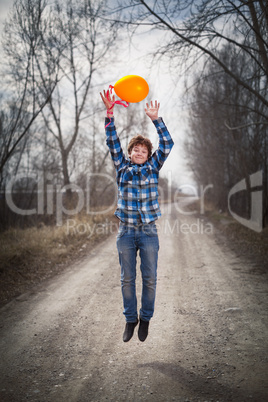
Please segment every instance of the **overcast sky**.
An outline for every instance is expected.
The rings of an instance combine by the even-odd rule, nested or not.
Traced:
[[[122,60],[121,68],[119,67],[114,74],[115,82],[110,82],[113,86],[116,81],[126,75],[133,74],[139,75],[146,79],[149,85],[150,91],[148,96],[143,102],[145,107],[146,101],[157,99],[160,103],[160,115],[164,120],[175,142],[175,145],[169,157],[162,170],[162,175],[166,176],[172,172],[172,181],[176,182],[178,185],[193,184],[192,174],[187,170],[183,146],[186,135],[187,110],[182,100],[183,90],[183,77],[175,77],[170,75],[167,65],[156,65],[151,68],[147,55],[157,43],[162,33],[155,31],[152,33],[147,33],[141,34],[135,37],[132,49],[119,56]],[[12,7],[13,2],[9,0],[0,0],[0,31],[2,32],[4,19],[7,17],[8,10]],[[126,46],[128,43],[128,38],[126,37]],[[174,82],[178,83],[175,88]]]
[[[2,30],[3,22],[6,17],[7,13],[9,9],[13,3],[12,1],[8,0],[0,0],[0,28],[2,32]]]

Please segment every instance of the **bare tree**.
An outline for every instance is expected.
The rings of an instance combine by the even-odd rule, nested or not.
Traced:
[[[64,50],[58,60],[58,68],[61,73],[61,80],[48,103],[48,108],[43,111],[43,117],[47,128],[57,141],[61,155],[63,178],[64,185],[70,185],[69,157],[80,132],[83,121],[94,114],[94,101],[89,115],[87,105],[94,78],[107,63],[112,50],[115,46],[115,40],[117,33],[117,27],[106,23],[103,18],[106,12],[106,1],[98,1],[94,2],[87,0],[80,2],[70,0],[66,2],[56,2],[54,13],[54,22],[57,32],[58,41],[55,45],[61,49],[64,42]],[[40,71],[44,86],[46,85],[46,78],[49,74],[49,70],[45,71]]]
[[[50,51],[48,55],[50,62],[51,74],[49,78],[51,84],[49,88],[44,88],[38,72],[40,68],[40,54],[44,52],[45,45],[44,34],[48,36],[47,40],[52,38],[50,28],[48,22],[50,17],[46,12],[46,0],[15,0],[12,14],[9,20],[5,25],[3,40],[3,49],[5,56],[2,61],[2,92],[4,93],[1,104],[2,114],[0,164],[0,175],[3,181],[3,172],[6,164],[18,149],[23,149],[22,142],[27,140],[27,136],[32,125],[50,99],[57,83],[58,77],[57,62],[58,54]]]
[[[163,41],[154,52],[154,56],[160,58],[167,57],[178,72],[178,65],[185,70],[197,65],[200,71],[210,58],[215,61],[220,69],[230,76],[241,86],[251,93],[263,103],[267,110],[268,106],[267,93],[268,85],[267,81],[268,73],[268,6],[266,0],[190,0],[157,0],[153,1],[147,0],[133,0],[127,1],[119,0],[117,11],[121,10],[122,14],[121,21],[125,22],[129,27],[146,26],[163,31]],[[257,66],[255,73],[259,77],[260,85],[256,88],[250,76],[243,78],[236,74],[219,56],[220,49],[227,43],[231,44],[243,54],[247,55],[249,62]]]

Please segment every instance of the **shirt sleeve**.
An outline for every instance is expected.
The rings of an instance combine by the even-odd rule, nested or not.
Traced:
[[[159,137],[159,144],[158,148],[153,154],[151,158],[151,163],[157,170],[161,169],[169,154],[174,144],[174,143],[168,130],[162,118],[160,117],[157,119],[152,121],[155,126]]]
[[[107,118],[106,116],[105,120],[106,142],[108,147],[116,170],[118,170],[126,163],[126,159],[123,151],[121,145],[119,137],[118,137],[114,122],[114,118]]]

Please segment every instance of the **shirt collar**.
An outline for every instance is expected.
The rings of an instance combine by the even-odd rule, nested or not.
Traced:
[[[142,164],[140,164],[132,163],[130,159],[128,159],[130,164],[130,166],[136,167],[134,166],[138,167],[142,167],[146,165],[148,160],[144,163]]]

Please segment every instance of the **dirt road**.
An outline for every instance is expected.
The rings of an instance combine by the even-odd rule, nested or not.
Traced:
[[[87,258],[75,265],[31,294],[26,294],[13,301],[0,310],[0,398],[1,402],[26,401],[66,402],[111,401],[268,401],[267,308],[268,278],[249,263],[244,261],[228,249],[214,227],[201,219],[193,216],[179,215],[167,205],[159,227],[160,247],[157,295],[155,315],[151,321],[147,340],[142,344],[138,339],[136,330],[131,342],[123,343],[122,336],[124,325],[119,277],[120,273],[114,235],[94,249]],[[140,294],[140,279],[137,287]]]

